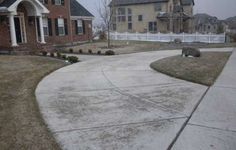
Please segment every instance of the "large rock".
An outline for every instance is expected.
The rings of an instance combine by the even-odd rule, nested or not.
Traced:
[[[183,47],[182,52],[182,56],[184,57],[185,56],[186,57],[191,56],[196,57],[200,57],[201,55],[201,53],[199,49],[194,47]]]

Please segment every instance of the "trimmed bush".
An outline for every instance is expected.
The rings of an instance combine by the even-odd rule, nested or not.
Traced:
[[[67,59],[66,55],[62,55],[61,58],[65,60]]]
[[[74,51],[71,47],[69,50],[69,53],[73,53]]]
[[[101,55],[101,51],[97,51],[97,54],[100,55]]]
[[[70,63],[77,63],[79,61],[78,57],[74,56],[68,56],[67,59]]]
[[[196,57],[200,57],[201,55],[201,53],[199,49],[194,47],[183,47],[182,52],[182,56],[184,57],[185,56],[186,57],[191,56]]]
[[[88,52],[90,54],[92,54],[93,53],[91,49],[89,49]]]
[[[109,50],[105,52],[105,55],[115,55],[115,52],[111,50]]]
[[[43,56],[47,56],[48,53],[46,51],[42,51],[41,53]]]
[[[51,52],[50,55],[50,57],[54,57],[55,56],[53,52]]]
[[[57,52],[57,57],[60,58],[61,58],[61,53],[59,52]]]
[[[81,49],[79,49],[79,53],[82,54],[83,52],[83,50]]]

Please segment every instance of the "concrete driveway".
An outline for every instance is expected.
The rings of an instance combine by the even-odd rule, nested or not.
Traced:
[[[180,54],[180,51],[160,51],[154,52],[140,53],[107,57],[100,57],[66,67],[59,70],[51,74],[42,80],[38,86],[36,93],[37,98],[41,112],[46,122],[63,149],[74,150],[153,150],[162,150],[167,149],[178,133],[192,112],[194,108],[206,91],[207,87],[200,85],[169,77],[152,70],[149,66],[150,63],[158,59],[175,55]]]

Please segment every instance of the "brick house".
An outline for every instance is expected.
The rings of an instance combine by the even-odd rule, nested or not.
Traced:
[[[19,52],[32,52],[40,50],[51,50],[55,46],[60,45],[64,45],[88,41],[92,39],[92,21],[94,16],[75,0],[0,0],[0,50],[10,50],[16,53]]]
[[[164,33],[171,32],[175,33],[186,32],[193,32],[193,12],[194,0],[113,0],[110,4],[111,11],[113,12],[112,23],[112,27],[114,31],[121,32],[139,32],[143,33],[148,32],[155,33],[159,32]]]

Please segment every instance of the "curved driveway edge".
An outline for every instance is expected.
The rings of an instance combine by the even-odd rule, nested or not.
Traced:
[[[159,51],[157,52],[150,52],[104,57],[75,64],[61,69],[49,75],[41,81],[36,90],[36,95],[42,115],[51,130],[63,149],[67,149],[71,150],[76,149],[88,149],[105,150],[116,149],[129,150],[146,149],[151,150],[162,149],[166,149],[172,141],[208,87],[172,78],[152,70],[149,66],[150,63],[158,59],[179,54],[179,51]]]

